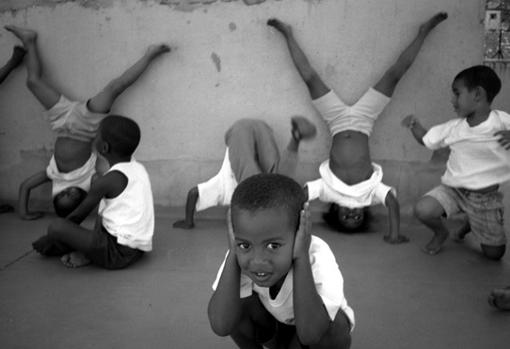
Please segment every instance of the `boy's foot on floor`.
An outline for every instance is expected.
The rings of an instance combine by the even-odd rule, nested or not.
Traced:
[[[462,227],[459,228],[456,232],[452,234],[452,239],[456,242],[460,243],[464,241],[466,235],[471,232],[471,228],[469,224],[469,222],[465,222]]]
[[[421,25],[419,31],[423,33],[427,33],[429,32],[440,23],[448,18],[448,14],[445,12],[439,12]]]
[[[488,299],[489,304],[501,310],[503,310],[510,311],[510,286],[504,288],[494,289],[491,293]]]
[[[316,134],[316,126],[304,117],[300,116],[295,116],[291,118],[292,132],[293,138],[297,140],[301,140],[313,138]]]
[[[28,42],[36,39],[37,38],[37,34],[35,31],[11,25],[7,25],[3,27],[12,33],[21,40],[24,45]]]
[[[439,235],[436,234],[433,238],[427,245],[422,248],[422,251],[430,255],[434,255],[438,254],[441,250],[443,245],[447,239],[449,234]]]
[[[192,223],[190,223],[185,220],[180,220],[173,223],[173,225],[174,228],[186,229],[188,230],[194,228],[194,224]]]
[[[61,261],[66,267],[75,268],[81,267],[90,264],[90,260],[84,255],[80,252],[75,251],[65,255],[61,257]]]
[[[273,27],[285,36],[291,35],[292,33],[292,28],[290,25],[286,24],[279,20],[275,18],[272,18],[267,21],[267,25]]]

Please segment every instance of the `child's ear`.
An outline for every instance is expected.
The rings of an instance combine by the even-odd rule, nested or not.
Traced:
[[[476,86],[478,87],[475,87],[475,100],[478,102],[485,100],[486,100],[486,92],[484,88],[480,86]]]
[[[109,143],[105,141],[101,141],[99,145],[98,144],[98,149],[99,153],[103,155],[104,154],[108,153],[110,149]]]

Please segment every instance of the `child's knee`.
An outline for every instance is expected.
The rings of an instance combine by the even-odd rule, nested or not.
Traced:
[[[506,249],[506,245],[494,246],[492,246],[481,244],[482,251],[485,257],[492,260],[499,260],[504,256]]]
[[[66,225],[67,227],[68,223],[64,218],[55,218],[49,225],[47,231],[48,236],[51,238],[57,238],[58,240],[59,235],[66,230]]]
[[[416,218],[417,218],[421,221],[425,221],[441,217],[441,214],[438,214],[437,209],[433,203],[426,197],[424,197],[421,199],[415,204],[414,209],[414,214]]]
[[[338,348],[349,348],[351,344],[351,325],[349,320],[343,311],[339,311],[335,319],[331,324],[328,330],[318,344],[319,349],[320,348],[324,347],[327,348],[333,347]]]

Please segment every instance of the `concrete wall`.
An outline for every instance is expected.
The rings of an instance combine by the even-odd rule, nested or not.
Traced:
[[[429,164],[431,153],[415,143],[410,134],[399,126],[400,119],[410,112],[419,115],[428,126],[454,117],[450,103],[450,86],[452,78],[461,68],[481,63],[483,52],[483,0],[230,0],[144,0],[73,1],[51,0],[1,1],[0,23],[25,26],[39,31],[39,45],[46,75],[56,87],[72,98],[87,99],[137,59],[149,44],[167,41],[173,48],[172,53],[157,60],[143,77],[117,100],[112,111],[137,119],[142,129],[142,142],[136,153],[137,158],[146,164],[152,179],[156,204],[182,207],[188,188],[207,179],[218,170],[224,153],[223,134],[234,120],[244,117],[256,117],[267,121],[275,130],[280,146],[284,146],[289,137],[289,117],[296,114],[308,116],[319,128],[319,136],[301,147],[300,181],[316,177],[318,164],[327,157],[330,139],[326,128],[312,107],[305,87],[293,66],[281,36],[265,25],[268,18],[276,16],[292,24],[298,40],[323,79],[348,102],[353,102],[381,76],[415,34],[420,23],[438,11],[448,11],[449,17],[428,38],[418,58],[395,92],[394,99],[377,122],[371,141],[373,157],[385,167],[385,182],[397,186],[405,205],[438,182],[443,167]],[[15,201],[20,181],[31,173],[44,168],[52,151],[54,138],[41,114],[43,109],[25,87],[26,72],[22,66],[0,86],[0,197],[5,201]],[[17,40],[8,31],[0,31],[0,62],[5,62]],[[510,111],[510,101],[503,95],[497,99],[496,106]],[[504,94],[508,96],[510,74],[503,68]],[[35,192],[35,199],[49,196],[49,186]]]

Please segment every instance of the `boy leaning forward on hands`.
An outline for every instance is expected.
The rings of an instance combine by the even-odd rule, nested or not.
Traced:
[[[331,249],[323,240],[311,234],[311,223],[308,205],[305,201],[305,195],[300,185],[288,177],[277,174],[259,174],[240,182],[233,195],[229,215],[229,249],[213,285],[214,292],[208,305],[208,316],[213,331],[220,336],[230,336],[240,348],[349,348],[351,340],[350,332],[354,325],[354,313],[347,303],[343,291],[343,278]]]

